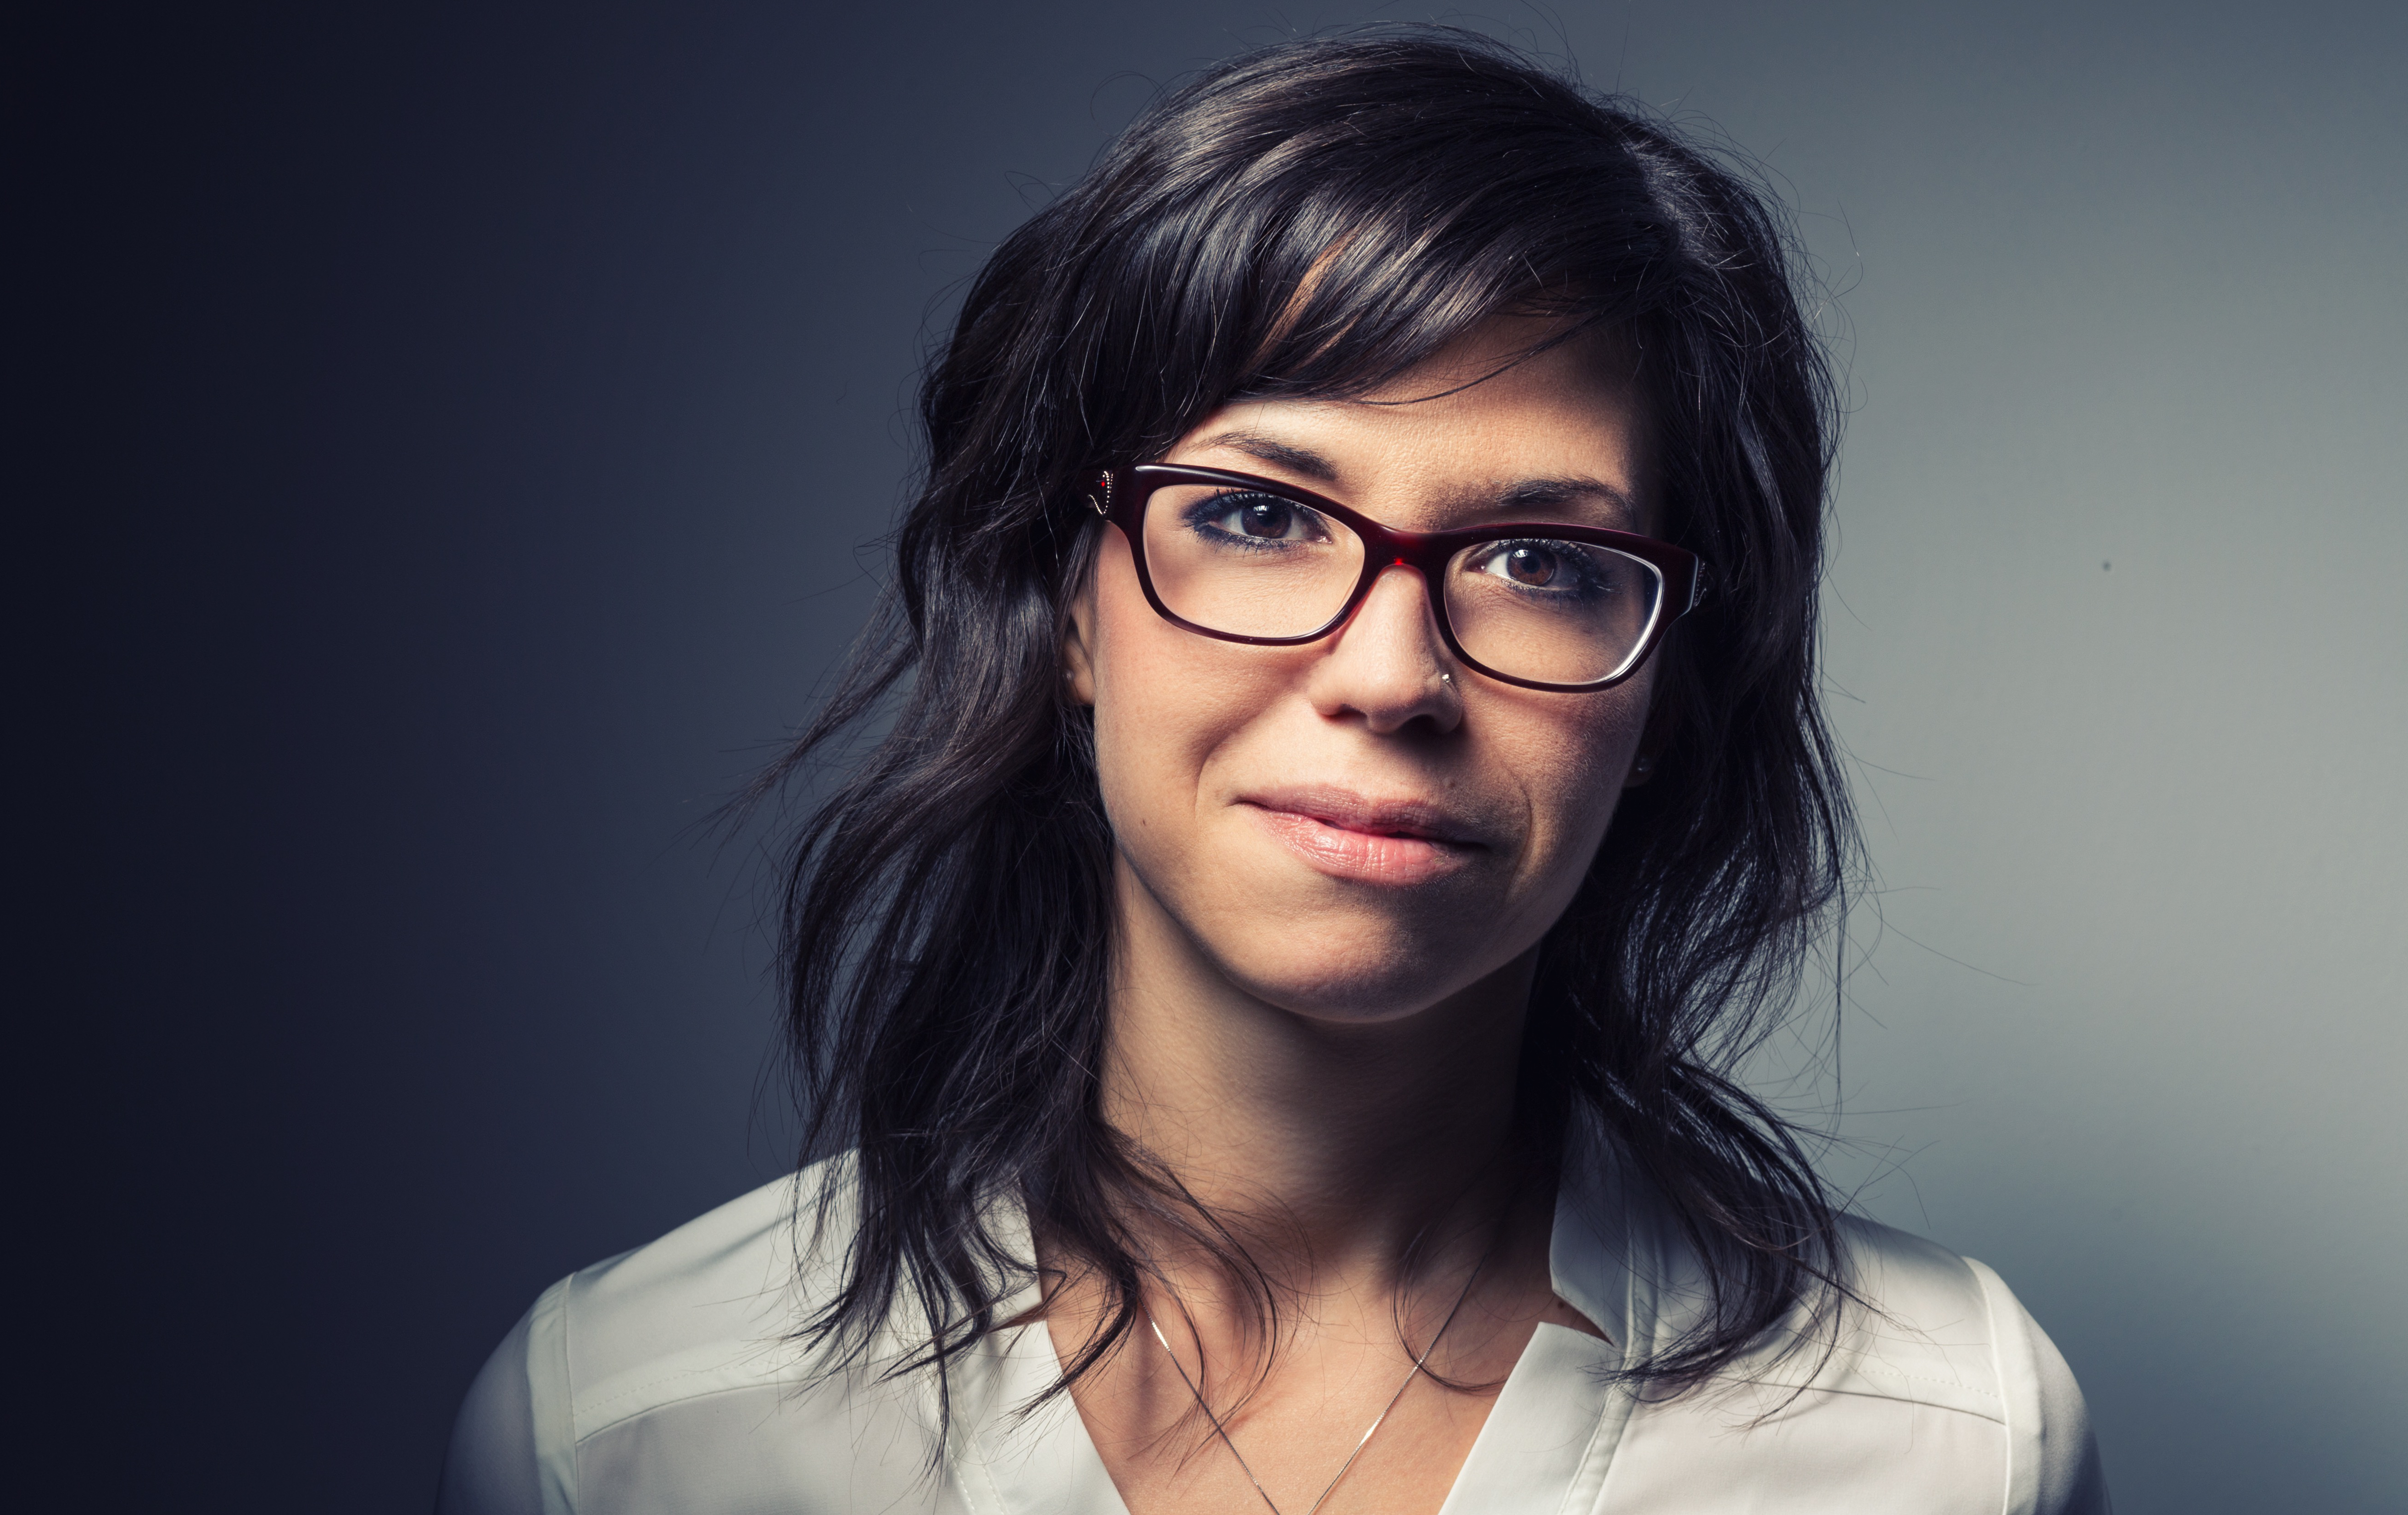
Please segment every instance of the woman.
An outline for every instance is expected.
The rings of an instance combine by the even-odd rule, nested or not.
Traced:
[[[765,787],[881,711],[893,722],[799,838],[784,921],[792,1028],[818,1165],[550,1289],[493,1357],[464,1407],[444,1483],[447,1511],[1232,1511],[2091,1510],[2105,1505],[2081,1401],[2060,1358],[1992,1273],[1924,1242],[1838,1216],[1784,1125],[1723,1071],[1781,1002],[1839,897],[1852,826],[1815,698],[1813,647],[1830,394],[1771,209],[1749,184],[1667,130],[1475,37],[1419,30],[1282,45],[1223,66],[1164,99],[988,262],[924,387],[928,477],[898,536],[898,592],[835,701]]]

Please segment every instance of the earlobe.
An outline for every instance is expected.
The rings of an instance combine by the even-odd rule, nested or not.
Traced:
[[[1061,671],[1071,698],[1080,705],[1092,707],[1096,701],[1093,660],[1089,650],[1094,609],[1092,578],[1074,600],[1064,626],[1061,647]]]
[[[1651,680],[1649,709],[1640,738],[1637,754],[1626,777],[1625,790],[1638,788],[1651,780],[1657,771],[1664,750],[1670,743],[1674,723],[1670,713],[1670,705]]]

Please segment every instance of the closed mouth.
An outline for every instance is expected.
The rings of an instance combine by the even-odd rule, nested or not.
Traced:
[[[1240,802],[1268,811],[1368,836],[1416,840],[1449,849],[1476,849],[1484,845],[1476,827],[1461,817],[1429,802],[1409,799],[1375,799],[1328,786],[1283,788],[1241,796]]]

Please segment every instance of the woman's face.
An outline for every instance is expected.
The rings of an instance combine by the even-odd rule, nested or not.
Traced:
[[[1125,537],[1108,528],[1074,619],[1067,660],[1074,691],[1093,707],[1101,792],[1117,841],[1121,908],[1153,919],[1123,922],[1130,939],[1169,941],[1191,964],[1256,999],[1312,1019],[1361,1022],[1404,1018],[1515,963],[1567,907],[1604,835],[1642,742],[1654,665],[1601,693],[1546,693],[1508,686],[1455,664],[1438,634],[1419,574],[1392,566],[1340,631],[1304,647],[1263,648],[1206,638],[1161,620],[1142,595]],[[1570,342],[1443,398],[1544,335],[1535,322],[1501,318],[1369,400],[1235,403],[1207,419],[1159,461],[1220,467],[1296,483],[1398,527],[1425,531],[1532,518],[1645,531],[1641,434],[1627,358],[1606,341]]]

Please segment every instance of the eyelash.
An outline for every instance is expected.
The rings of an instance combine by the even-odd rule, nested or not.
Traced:
[[[1211,523],[1250,501],[1268,501],[1287,507],[1307,521],[1320,520],[1319,514],[1302,504],[1260,491],[1234,490],[1196,502],[1182,512],[1182,522],[1192,530],[1211,532],[1217,536],[1246,544],[1254,550],[1270,550],[1284,539],[1250,537],[1241,533],[1228,531]]]
[[[1192,531],[1210,534],[1226,543],[1240,545],[1250,551],[1278,551],[1290,543],[1290,538],[1260,538],[1226,529],[1213,523],[1251,501],[1267,501],[1288,507],[1308,522],[1321,518],[1308,506],[1265,491],[1233,489],[1193,503],[1182,512],[1182,522]],[[1501,575],[1494,575],[1523,593],[1536,596],[1593,597],[1611,593],[1613,586],[1584,553],[1548,538],[1504,538],[1488,543],[1473,572],[1487,573],[1486,565],[1498,556],[1526,546],[1553,553],[1575,581],[1561,589],[1519,584]]]
[[[1599,594],[1610,593],[1612,586],[1599,573],[1585,553],[1565,550],[1562,545],[1541,538],[1498,539],[1485,544],[1483,557],[1474,561],[1484,565],[1474,571],[1485,572],[1485,564],[1517,548],[1538,548],[1555,554],[1578,581],[1569,590],[1558,591],[1515,583],[1515,588],[1533,593]]]

